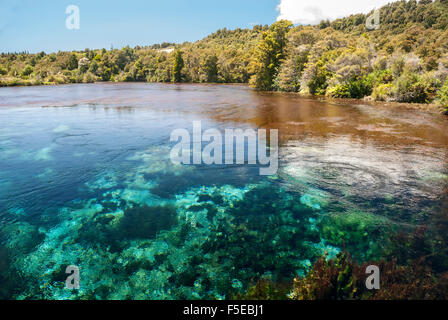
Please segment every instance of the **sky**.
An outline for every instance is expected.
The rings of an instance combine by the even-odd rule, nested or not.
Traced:
[[[256,24],[270,24],[280,19],[288,19],[297,24],[313,24],[327,18],[331,20],[354,13],[366,13],[393,0],[125,0],[0,0],[0,52],[17,52],[26,51],[33,53],[42,51],[49,52],[69,50],[121,48],[125,46],[148,45],[164,42],[172,42],[197,41],[221,28],[249,28]],[[76,5],[79,9],[79,29],[67,29],[66,24],[67,17],[66,8],[70,5]]]

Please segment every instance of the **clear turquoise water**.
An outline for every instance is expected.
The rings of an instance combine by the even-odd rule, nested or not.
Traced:
[[[430,225],[440,203],[447,198],[448,172],[447,164],[448,136],[446,119],[428,114],[361,105],[337,104],[300,98],[294,95],[258,93],[242,86],[133,84],[92,84],[46,87],[0,88],[0,276],[5,284],[0,294],[8,298],[23,299],[224,299],[245,290],[250,283],[260,278],[285,281],[306,273],[312,263],[326,251],[331,257],[345,248],[359,261],[382,258],[391,232],[411,231],[421,225]],[[178,128],[192,129],[192,121],[199,121],[206,128],[255,128],[278,129],[280,136],[280,168],[276,176],[260,177],[257,166],[175,166],[169,160],[171,131]],[[65,267],[73,264],[80,268],[81,286],[79,291],[65,290]]]

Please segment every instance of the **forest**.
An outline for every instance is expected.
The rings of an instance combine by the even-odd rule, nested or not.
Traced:
[[[269,26],[257,25],[250,29],[219,30],[203,39],[193,43],[187,42],[181,44],[165,43],[148,46],[126,47],[119,49],[86,49],[82,51],[31,54],[26,52],[0,54],[0,86],[43,85],[74,83],[90,83],[100,81],[123,82],[180,82],[203,83],[247,83],[258,90],[296,92],[303,94],[320,95],[337,98],[363,98],[379,101],[392,101],[410,103],[433,103],[448,108],[448,0],[403,0],[380,7],[380,30],[368,30],[365,23],[370,14],[358,14],[333,21],[325,21],[313,26],[294,25],[288,21],[278,21]]]

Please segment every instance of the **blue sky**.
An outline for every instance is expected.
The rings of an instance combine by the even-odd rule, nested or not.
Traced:
[[[366,13],[385,4],[397,0],[218,0],[0,0],[0,52],[28,51],[32,53],[42,51],[50,52],[65,50],[101,49],[120,48],[124,46],[149,45],[154,43],[196,41],[221,28],[225,27],[230,29],[251,27],[255,24],[270,24],[279,19],[288,19],[297,24],[314,24],[324,19],[332,20],[354,13]],[[65,23],[67,16],[65,12],[68,5],[77,5],[80,10],[80,30],[68,30]]]
[[[37,52],[41,51],[52,52],[60,50],[81,50],[87,48],[120,48],[124,46],[147,45],[154,43],[196,41],[221,28],[225,27],[233,29],[238,27],[245,28],[255,24],[270,24],[275,22],[279,13],[276,9],[280,0],[165,0],[128,0],[124,1],[108,0],[0,0],[0,52],[9,52],[22,51]],[[80,30],[68,30],[65,25],[66,16],[65,9],[70,4],[77,5],[80,10]]]

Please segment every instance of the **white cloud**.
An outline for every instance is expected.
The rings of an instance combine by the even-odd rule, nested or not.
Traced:
[[[323,20],[328,19],[332,20],[358,13],[367,13],[376,8],[379,8],[387,3],[394,2],[394,0],[280,0],[280,5],[276,8],[279,12],[278,20],[286,19],[298,24],[316,24]]]

